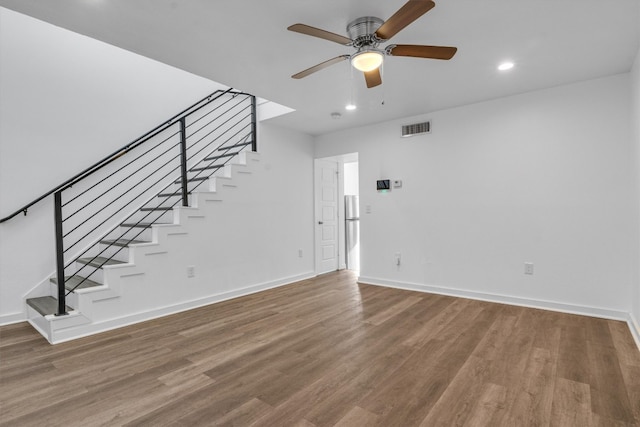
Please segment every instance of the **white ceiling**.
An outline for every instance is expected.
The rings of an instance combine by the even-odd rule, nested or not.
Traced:
[[[285,30],[291,24],[302,23],[344,35],[347,22],[366,15],[387,19],[404,4],[402,0],[0,0],[0,5],[183,69],[221,83],[294,108],[296,112],[272,120],[281,125],[316,135],[340,129],[424,113],[510,95],[629,71],[640,45],[640,0],[446,0],[436,1],[436,7],[391,39],[390,43],[456,46],[459,53],[450,61],[387,57],[383,71],[383,85],[367,90],[362,75],[352,71],[346,61],[299,80],[291,79],[291,75],[330,58],[352,53],[352,48]],[[517,65],[511,72],[497,72],[496,65],[507,58]],[[343,110],[352,95],[358,107],[355,112]],[[331,118],[331,112],[340,112],[343,118],[336,120]]]

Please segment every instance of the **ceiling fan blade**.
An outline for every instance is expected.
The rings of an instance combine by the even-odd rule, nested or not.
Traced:
[[[290,25],[287,29],[290,31],[296,32],[307,35],[312,36],[331,41],[344,45],[350,45],[352,42],[352,40],[344,36],[320,29],[303,24],[299,24]]]
[[[386,48],[386,53],[392,56],[397,56],[414,57],[435,59],[448,60],[452,58],[457,51],[456,47],[433,46],[419,45],[391,45]]]
[[[368,72],[364,72],[365,79],[367,86],[367,88],[371,88],[380,85],[382,82],[381,78],[380,69],[378,68]]]
[[[300,79],[323,69],[332,65],[343,61],[349,58],[349,55],[342,55],[323,62],[307,69],[291,76],[295,79]]]
[[[430,0],[410,0],[403,6],[380,27],[374,34],[379,38],[385,40],[389,39],[435,6],[434,2]]]

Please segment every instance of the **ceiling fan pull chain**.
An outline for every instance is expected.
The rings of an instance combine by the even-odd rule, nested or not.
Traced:
[[[386,90],[384,84],[382,87],[382,98],[381,105],[384,106],[385,104],[385,98]],[[381,68],[381,76],[384,77],[384,63],[383,63],[380,68]]]

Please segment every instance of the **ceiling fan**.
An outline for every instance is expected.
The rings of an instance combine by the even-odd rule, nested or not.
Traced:
[[[386,21],[373,17],[367,16],[356,19],[348,24],[346,30],[349,36],[347,37],[300,23],[292,25],[287,30],[320,38],[344,45],[354,47],[357,51],[350,55],[341,55],[323,62],[293,75],[293,79],[300,79],[325,68],[348,59],[355,68],[364,73],[365,80],[368,88],[376,87],[382,83],[380,71],[384,55],[450,60],[455,54],[458,48],[454,47],[415,45],[389,45],[382,50],[378,46],[388,40],[435,6],[434,2],[430,0],[410,0]]]

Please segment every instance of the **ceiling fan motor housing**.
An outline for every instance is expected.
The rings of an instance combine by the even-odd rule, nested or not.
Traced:
[[[356,49],[369,48],[376,48],[382,40],[378,39],[375,35],[376,30],[385,22],[382,19],[368,16],[355,19],[347,25],[347,32],[353,41],[353,45]]]

